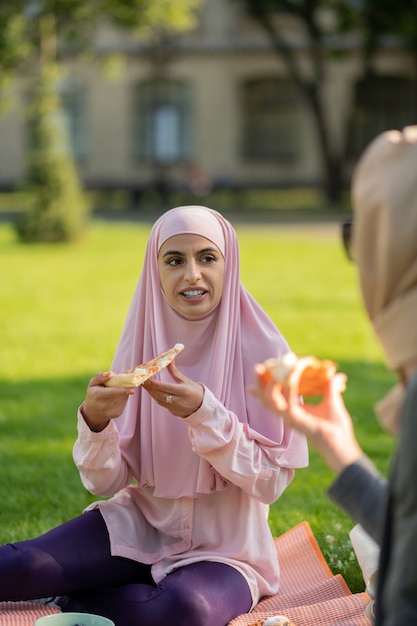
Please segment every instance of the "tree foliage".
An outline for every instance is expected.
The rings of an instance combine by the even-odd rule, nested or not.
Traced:
[[[177,33],[194,26],[201,0],[17,0],[0,2],[0,80],[21,69],[24,62],[31,62],[40,52],[41,40],[39,21],[50,14],[55,18],[56,36],[61,50],[72,46],[71,53],[83,50],[92,43],[95,30],[101,22],[106,21],[142,37],[158,33]]]
[[[27,176],[24,188],[26,200],[26,209],[16,224],[17,234],[22,242],[42,242],[49,243],[68,242],[77,239],[83,229],[87,219],[89,210],[87,199],[81,188],[75,166],[69,150],[65,125],[60,117],[56,85],[58,74],[57,67],[52,64],[44,65],[39,75],[34,78],[31,87],[31,101],[28,113],[28,127],[30,131],[30,148],[28,158]]]
[[[300,91],[312,114],[316,126],[319,149],[323,165],[323,186],[326,198],[331,205],[337,202],[342,188],[342,171],[344,158],[343,147],[333,146],[326,119],[325,104],[321,96],[325,76],[326,64],[330,55],[343,51],[343,36],[354,34],[357,48],[363,52],[364,64],[364,73],[370,68],[372,59],[381,45],[387,43],[387,38],[391,38],[391,42],[405,49],[412,50],[417,64],[417,0],[230,0],[240,4],[250,17],[261,27],[268,37],[274,50],[284,60],[290,75]],[[293,45],[286,34],[284,17],[290,15],[297,20],[304,37],[307,53],[302,60],[297,47]],[[308,65],[307,71],[305,63],[306,58]],[[326,14],[332,18],[325,19]]]
[[[362,49],[366,58],[370,60],[380,46],[388,37],[395,38],[395,42],[403,48],[412,51],[415,55],[417,51],[417,0],[361,0],[360,2],[350,3],[343,0],[338,0],[335,4],[338,17],[338,23],[341,32],[357,31],[361,33],[362,39]]]
[[[15,0],[0,3],[0,89],[14,75],[26,76],[28,82],[27,99],[30,105],[28,119],[31,133],[28,151],[27,177],[24,186],[29,203],[22,217],[15,225],[20,240],[28,242],[39,241],[47,242],[70,241],[77,238],[84,226],[89,209],[80,184],[60,115],[60,106],[58,93],[59,61],[62,56],[69,53],[73,56],[89,48],[94,53],[92,44],[97,27],[104,21],[144,37],[161,36],[181,31],[193,25],[200,0]]]

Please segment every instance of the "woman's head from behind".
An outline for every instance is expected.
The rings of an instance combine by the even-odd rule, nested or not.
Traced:
[[[417,279],[416,273],[411,269],[417,258],[417,126],[405,128],[403,132],[397,131],[388,131],[378,136],[368,147],[359,161],[353,180],[352,195],[355,217],[354,250],[364,291],[365,302],[371,318],[400,292],[408,289]]]
[[[361,287],[365,306],[392,368],[399,370],[417,362],[417,326],[415,322],[417,314],[417,125],[400,131],[388,131],[378,136],[365,151],[359,162],[354,175],[352,190],[355,224],[353,244],[355,258],[357,262]]]

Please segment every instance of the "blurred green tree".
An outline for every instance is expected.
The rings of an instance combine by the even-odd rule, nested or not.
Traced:
[[[26,210],[16,224],[17,235],[25,242],[53,242],[74,240],[81,234],[89,212],[88,204],[81,186],[65,132],[65,126],[60,114],[60,101],[57,87],[59,78],[60,58],[70,48],[72,56],[81,53],[88,47],[93,54],[94,33],[101,22],[107,21],[136,35],[160,38],[193,27],[201,0],[15,0],[0,3],[0,88],[16,76],[28,76],[28,122],[29,134],[27,174],[25,184],[28,200]]]

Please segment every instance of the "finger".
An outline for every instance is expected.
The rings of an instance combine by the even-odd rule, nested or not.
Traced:
[[[108,406],[123,403],[125,403],[129,397],[135,393],[135,389],[127,388],[118,388],[108,387],[101,385],[94,385],[87,388],[86,399],[89,403],[94,402],[97,406],[98,404]]]
[[[266,369],[263,364],[256,364],[254,368],[255,374],[255,383],[248,388],[249,393],[259,399],[261,403],[268,407],[270,409],[274,411],[282,412],[287,410],[288,404],[286,399],[282,392],[282,385],[275,383],[271,379],[268,383],[265,379],[265,373]]]
[[[262,391],[261,381],[263,366],[260,364],[256,364],[254,367],[254,380],[252,384],[248,385],[247,389],[250,394],[255,396],[261,399],[262,395],[261,391]]]
[[[111,371],[107,371],[105,372],[100,372],[96,374],[96,375],[92,377],[89,383],[89,386],[97,386],[104,385],[106,381],[110,379],[113,375]]]
[[[288,409],[290,412],[296,410],[300,405],[299,381],[299,376],[295,380],[291,380],[290,384],[286,388],[286,397],[288,404]]]
[[[155,401],[161,406],[165,406],[169,408],[174,398],[174,394],[168,389],[166,384],[159,381],[154,381],[151,383],[143,385],[144,389],[152,398]],[[171,399],[171,402],[167,399],[168,395]],[[146,381],[147,383],[150,381]]]
[[[174,381],[178,383],[181,382],[185,382],[187,379],[183,373],[178,369],[174,362],[171,362],[167,367],[167,369],[170,374],[174,380]]]
[[[255,372],[258,383],[261,389],[262,388],[266,388],[271,381],[272,381],[272,378],[264,364],[260,363],[259,363],[255,365]]]
[[[167,386],[171,383],[165,383],[165,382],[153,379],[149,379],[143,383],[142,387],[153,397],[159,396],[163,393],[167,393]]]
[[[289,405],[288,400],[282,391],[282,387],[279,385],[273,385],[272,396],[275,405],[278,410],[282,413],[289,411]]]
[[[262,382],[262,378],[265,373],[266,369],[264,365],[262,363],[258,363],[254,365],[254,370],[256,377],[256,379],[260,382]]]
[[[173,394],[163,392],[158,398],[158,401],[160,405],[165,407],[169,410],[173,409],[173,404],[176,402],[177,398]]]
[[[342,394],[346,388],[346,382],[347,378],[345,374],[339,373],[330,381],[328,391],[328,396],[327,396],[329,403],[331,403],[337,411],[345,411],[346,408]]]
[[[344,404],[343,399],[341,394],[345,391],[347,378],[344,373],[336,373],[327,383],[324,389],[323,395],[323,399],[321,403],[330,403],[336,406],[342,404]]]
[[[339,394],[343,393],[346,389],[347,381],[347,377],[345,373],[339,372],[333,378],[330,382],[330,389],[332,393],[336,393]]]
[[[270,396],[274,382],[271,377],[267,375],[267,371],[265,366],[261,363],[257,363],[254,367],[255,379],[254,384],[251,388],[257,391],[257,396],[262,397],[268,390]]]

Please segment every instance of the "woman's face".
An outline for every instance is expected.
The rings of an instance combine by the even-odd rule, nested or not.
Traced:
[[[193,234],[180,234],[169,238],[162,245],[158,254],[158,266],[161,285],[165,295],[172,307],[185,316],[191,319],[197,319],[203,317],[210,312],[217,306],[221,299],[223,287],[225,261],[220,251],[214,243],[204,237]]]

